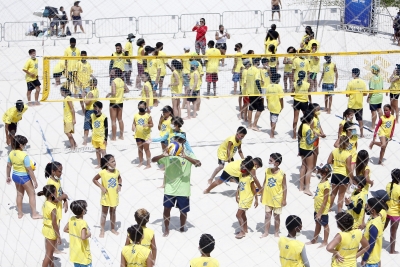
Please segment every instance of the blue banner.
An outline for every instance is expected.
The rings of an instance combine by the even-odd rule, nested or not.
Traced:
[[[348,24],[355,25],[363,27],[370,27],[371,20],[372,4],[372,0],[345,0],[345,15],[344,24]]]

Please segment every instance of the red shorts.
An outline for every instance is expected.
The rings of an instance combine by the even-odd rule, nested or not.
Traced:
[[[206,82],[217,82],[218,80],[218,73],[206,73]]]
[[[243,99],[244,104],[249,104],[250,102],[250,100],[248,96],[244,96]]]
[[[393,222],[395,222],[400,221],[400,216],[393,216],[387,215],[387,219],[388,219]]]
[[[314,142],[313,144],[314,148],[317,147],[318,147],[319,143],[319,138],[317,138]]]

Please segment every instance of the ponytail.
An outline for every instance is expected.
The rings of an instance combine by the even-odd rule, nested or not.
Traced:
[[[394,169],[393,169],[391,173],[392,180],[391,183],[389,197],[391,198],[393,187],[393,185],[394,183],[399,184],[400,180],[400,169],[396,169],[398,168]]]
[[[298,86],[301,86],[303,83],[303,79],[305,78],[298,78],[297,83]]]
[[[114,157],[114,156],[110,154],[106,154],[103,158],[102,157],[100,161],[101,165],[100,164],[102,170],[107,169],[108,163],[110,159]]]
[[[61,166],[62,168],[62,164],[56,161],[52,162],[51,162],[46,165],[45,170],[45,178],[50,178],[48,177],[52,176],[52,172],[56,171],[56,170],[60,169]]]
[[[43,190],[37,193],[37,196],[45,196],[47,198],[51,196],[52,195],[53,195],[52,199],[54,200],[55,199],[54,195],[56,194],[56,187],[53,185],[47,185],[43,187]]]

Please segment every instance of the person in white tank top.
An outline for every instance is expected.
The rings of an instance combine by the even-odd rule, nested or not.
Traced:
[[[216,43],[216,48],[220,50],[222,56],[226,54],[227,47],[226,42],[227,39],[230,39],[230,34],[225,30],[223,25],[219,25],[219,31],[217,31],[215,35]],[[221,65],[224,66],[224,59],[221,59]]]

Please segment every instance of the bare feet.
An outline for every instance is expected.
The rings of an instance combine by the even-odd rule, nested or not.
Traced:
[[[55,249],[54,254],[66,254],[66,252],[61,251],[57,249]]]
[[[253,129],[251,130],[258,131],[259,133],[260,129],[256,126],[254,126],[250,128]]]
[[[268,233],[264,233],[260,238],[263,238],[268,237],[269,234]]]
[[[20,219],[25,215],[23,213],[18,213],[18,219]]]
[[[144,165],[143,164],[141,161],[137,167],[138,167],[138,168]]]
[[[369,146],[370,151],[373,147],[374,143],[372,141]]]
[[[104,231],[100,231],[99,239],[100,238],[104,238]]]
[[[241,238],[245,237],[246,234],[242,231],[234,237],[237,239],[243,239]]]
[[[318,248],[322,248],[327,246],[327,243],[323,242]]]
[[[98,164],[95,168],[95,169],[99,169],[100,167]]]
[[[36,219],[34,220],[39,219],[43,219],[43,216],[38,213],[34,214],[36,215],[32,215],[32,219]]]
[[[163,186],[157,187],[160,188],[165,188],[165,185],[161,185]]]
[[[169,229],[166,229],[163,235],[163,237],[167,237],[169,234]]]
[[[87,142],[83,142],[82,145],[85,146],[87,145]]]
[[[208,184],[212,184],[213,180],[211,177],[209,180],[208,178]]]
[[[192,118],[190,117],[185,117],[184,120],[188,120]]]
[[[112,233],[116,235],[119,235],[119,232],[114,229],[112,229],[111,232]]]
[[[116,141],[116,137],[113,137],[109,140],[113,141]]]
[[[311,245],[316,243],[316,240],[314,239],[311,241],[306,243],[306,245]]]
[[[275,232],[274,237],[279,237],[279,233],[276,233]]]
[[[210,191],[206,189],[206,190],[203,191],[203,194],[208,194]]]
[[[185,226],[180,226],[179,230],[181,233],[185,232],[184,227]]]
[[[389,252],[389,254],[399,254],[399,252],[397,251],[393,251]]]
[[[270,138],[273,139],[275,138],[274,135],[270,135]]]
[[[151,167],[152,166],[148,165],[143,169],[150,169]]]
[[[123,136],[119,136],[120,141],[121,140],[124,140],[124,137]]]
[[[306,190],[305,189],[304,194],[306,194],[310,196],[312,196],[312,192],[308,190]]]

